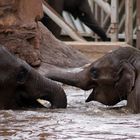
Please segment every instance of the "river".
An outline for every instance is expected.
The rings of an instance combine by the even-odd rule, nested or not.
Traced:
[[[17,111],[9,110],[0,110],[0,140],[119,140],[117,139],[124,140],[140,140],[140,114],[133,114],[128,112],[126,108],[120,108],[126,105],[126,101],[121,102],[114,107],[105,106],[97,102],[85,103],[85,99],[86,99],[89,93],[79,89],[67,86],[63,86],[67,94],[68,101],[68,105],[67,109],[53,109],[55,110],[47,109],[38,109],[30,110],[32,109],[24,110],[15,110]]]

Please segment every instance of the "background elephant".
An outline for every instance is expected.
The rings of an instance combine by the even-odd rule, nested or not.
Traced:
[[[38,98],[43,99],[45,99],[51,103],[51,107],[54,108],[66,108],[67,104],[67,101],[66,96],[63,90],[60,85],[56,84],[55,82],[40,75],[36,70],[31,67],[24,61],[12,55],[8,50],[3,47],[0,46],[0,109],[15,109],[27,107],[41,107],[41,106],[37,101]]]
[[[104,41],[109,41],[105,32],[102,27],[101,28],[95,19],[88,2],[88,0],[56,0],[47,0],[48,4],[53,8],[62,16],[62,14],[63,10],[64,10],[72,14],[75,19],[78,18],[94,32]],[[56,37],[58,37],[60,36],[61,28],[56,24],[45,14],[41,21]]]
[[[127,107],[133,111],[133,112],[138,113],[140,112],[140,59],[140,51],[137,49],[130,47],[124,47],[116,50],[112,52],[107,54],[101,58],[97,60],[88,66],[83,68],[82,70],[73,72],[66,70],[56,69],[58,70],[51,70],[46,76],[54,80],[62,82],[66,84],[78,87],[85,90],[93,89],[92,93],[89,96],[86,101],[87,102],[94,100],[94,101],[98,101],[106,105],[114,105],[121,101],[122,100],[127,100]]]

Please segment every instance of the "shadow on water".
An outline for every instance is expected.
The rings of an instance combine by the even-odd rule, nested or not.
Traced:
[[[127,103],[123,102],[117,105],[117,109],[111,108],[98,103],[98,102],[85,103],[85,100],[89,93],[83,91],[75,88],[69,87],[64,87],[67,94],[68,100],[68,109],[57,109],[53,110],[47,109],[25,110],[15,110],[17,111],[9,110],[0,110],[0,140],[5,139],[15,140],[20,139],[18,140],[26,139],[30,140],[34,139],[60,140],[87,140],[106,139],[108,140],[129,139],[140,140],[140,115],[133,114],[129,113],[126,109],[121,107]]]

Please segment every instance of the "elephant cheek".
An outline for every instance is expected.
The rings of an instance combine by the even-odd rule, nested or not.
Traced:
[[[95,97],[94,95],[94,100],[99,102],[105,105],[112,106],[116,104],[120,101],[118,97],[111,92],[111,93],[108,91],[104,92],[106,93],[102,92],[98,93]]]
[[[97,101],[105,105],[110,105],[110,101],[106,94],[100,89],[101,90],[97,89],[94,91],[93,89],[93,91],[89,96],[86,101],[87,102],[93,101]]]
[[[104,93],[102,92],[98,92],[98,95],[97,92],[94,96],[94,100],[106,105],[108,105],[108,101]]]

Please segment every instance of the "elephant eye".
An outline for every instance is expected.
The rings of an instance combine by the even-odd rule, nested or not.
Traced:
[[[26,80],[28,71],[25,67],[21,66],[20,69],[20,70],[17,75],[16,79],[17,79],[18,84],[23,84],[25,81]]]
[[[82,11],[81,16],[84,17],[85,15],[84,11],[83,13]]]
[[[93,68],[90,70],[90,72],[91,74],[94,79],[97,79],[99,75],[99,73],[97,69]]]

